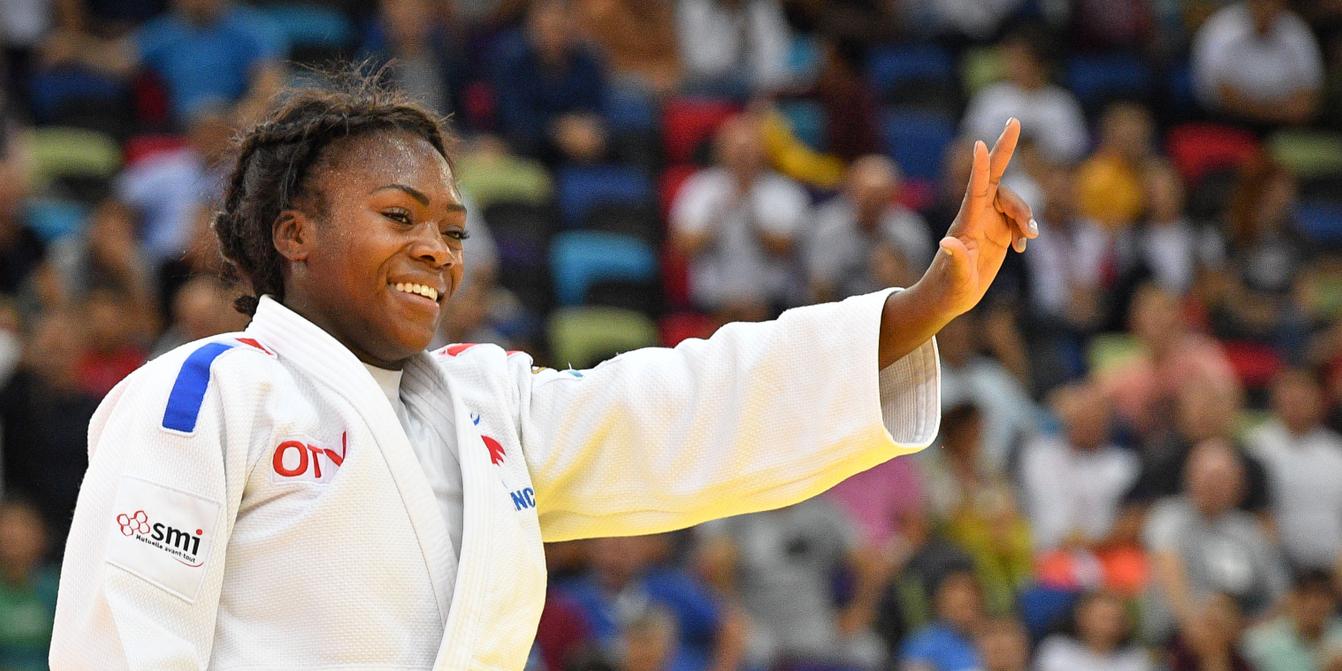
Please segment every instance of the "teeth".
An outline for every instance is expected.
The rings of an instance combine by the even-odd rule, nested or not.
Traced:
[[[415,283],[397,283],[393,285],[396,290],[408,293],[418,294],[436,302],[438,295],[437,290],[429,286]]]

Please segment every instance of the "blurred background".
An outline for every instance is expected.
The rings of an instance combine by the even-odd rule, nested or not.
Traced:
[[[811,502],[662,536],[551,545],[551,587],[532,660],[535,670],[718,670],[1342,670],[1342,325],[1342,0],[346,0],[326,3],[219,0],[0,0],[0,468],[0,669],[45,669],[59,557],[86,460],[87,421],[104,393],[148,358],[194,338],[242,328],[208,223],[237,131],[256,121],[273,93],[312,78],[302,65],[360,59],[446,116],[460,136],[455,161],[471,213],[467,284],[449,304],[440,342],[487,341],[530,351],[546,365],[587,367],[619,351],[706,336],[726,320],[771,318],[784,308],[917,281],[959,205],[974,139],[995,139],[1009,115],[1021,118],[1026,134],[1006,181],[1032,204],[1043,235],[1010,259],[986,301],[941,334],[944,418],[935,446],[867,471]]]

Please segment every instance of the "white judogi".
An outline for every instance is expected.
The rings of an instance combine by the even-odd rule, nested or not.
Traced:
[[[726,325],[710,340],[627,353],[586,372],[536,369],[528,356],[487,345],[449,347],[412,358],[405,366],[400,398],[449,444],[455,442],[463,484],[464,513],[460,557],[454,557],[444,517],[391,405],[362,363],[324,331],[267,297],[246,332],[185,345],[137,370],[108,395],[90,425],[90,460],[66,550],[51,655],[53,668],[224,669],[400,668],[405,669],[521,669],[532,642],[547,586],[542,541],[666,531],[729,515],[783,506],[816,494],[855,472],[927,445],[938,430],[939,408],[936,348],[931,341],[877,375],[877,342],[884,292],[787,312],[777,322]]]

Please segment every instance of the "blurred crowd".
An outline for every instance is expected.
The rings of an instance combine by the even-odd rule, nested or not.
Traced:
[[[552,582],[532,661],[535,670],[1241,671],[1342,671],[1342,131],[1342,1],[1254,0],[330,0],[0,0],[0,669],[44,669],[59,558],[86,460],[86,426],[103,394],[150,357],[193,339],[244,327],[209,226],[236,133],[256,121],[276,94],[320,79],[315,66],[354,61],[452,120],[457,172],[469,207],[468,279],[448,306],[439,342],[490,341],[535,352],[539,363],[583,368],[622,350],[706,336],[729,319],[767,319],[790,307],[917,281],[959,206],[975,139],[993,141],[1010,115],[1023,120],[1023,141],[1005,181],[1033,206],[1042,236],[1008,261],[986,301],[940,334],[943,418],[937,443],[918,455],[891,460],[793,508],[733,518],[664,536],[584,541],[547,547]]]

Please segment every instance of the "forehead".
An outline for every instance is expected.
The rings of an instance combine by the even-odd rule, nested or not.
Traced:
[[[391,184],[400,184],[414,188],[428,195],[435,205],[462,203],[450,164],[426,138],[404,131],[386,130],[336,140],[328,146],[314,168],[314,176],[327,197],[349,196],[362,197],[377,188]]]

